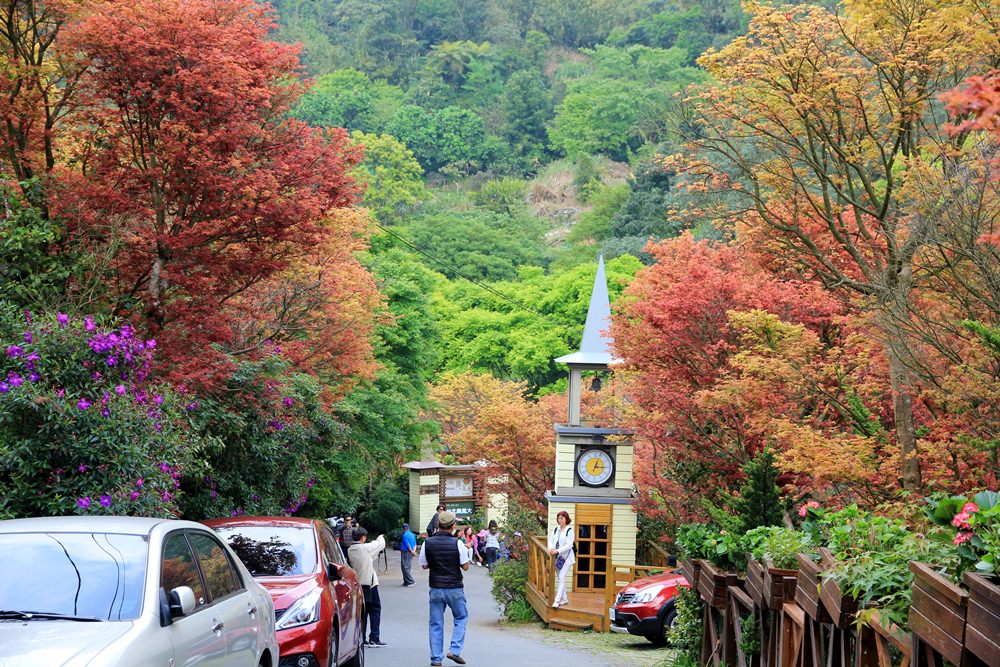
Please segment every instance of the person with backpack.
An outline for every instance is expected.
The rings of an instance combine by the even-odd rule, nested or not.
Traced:
[[[549,537],[548,544],[548,552],[556,557],[555,563],[558,580],[558,587],[552,607],[556,608],[569,602],[566,592],[566,579],[575,561],[574,542],[574,535],[569,514],[565,511],[560,511],[557,515],[557,526]]]

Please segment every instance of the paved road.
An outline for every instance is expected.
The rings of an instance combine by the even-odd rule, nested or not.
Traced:
[[[467,630],[465,647],[462,654],[470,667],[599,667],[623,663],[609,662],[607,658],[591,655],[587,647],[565,647],[539,639],[540,631],[527,631],[517,626],[503,626],[499,624],[500,617],[490,593],[490,578],[485,568],[473,566],[465,575],[465,587],[470,616]],[[413,572],[416,583],[414,587],[403,588],[398,551],[388,550],[388,572],[383,573],[381,560],[378,571],[380,583],[379,590],[383,608],[381,634],[388,647],[367,649],[366,660],[368,667],[416,667],[429,665],[428,622],[428,588],[426,571],[421,570],[415,558]],[[445,651],[448,647],[451,634],[451,613],[446,611]],[[446,658],[444,664],[455,665]]]

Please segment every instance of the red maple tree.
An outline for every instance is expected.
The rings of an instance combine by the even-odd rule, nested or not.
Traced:
[[[162,362],[175,380],[205,384],[227,370],[230,352],[244,352],[235,318],[268,319],[253,307],[262,300],[240,297],[290,268],[311,247],[356,246],[357,219],[329,216],[332,210],[355,203],[359,191],[348,173],[361,157],[342,130],[321,132],[289,117],[288,110],[304,89],[297,47],[268,39],[276,24],[271,9],[252,0],[114,0],[94,5],[88,16],[64,29],[64,47],[81,55],[87,67],[78,96],[83,118],[73,138],[59,198],[59,213],[68,220],[72,231],[108,258],[114,313],[142,322],[163,349]],[[364,335],[354,337],[358,352],[343,358],[366,359],[368,341]],[[373,292],[371,283],[348,288]]]

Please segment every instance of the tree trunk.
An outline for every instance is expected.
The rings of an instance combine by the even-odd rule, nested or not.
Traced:
[[[922,492],[922,482],[913,411],[913,397],[911,383],[910,371],[903,356],[907,353],[900,348],[906,344],[895,331],[887,331],[886,351],[888,357],[895,427],[900,449],[901,470],[903,489],[918,495]]]

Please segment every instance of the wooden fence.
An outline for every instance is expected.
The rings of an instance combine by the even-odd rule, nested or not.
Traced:
[[[830,578],[821,575],[835,565],[829,552],[822,551],[818,562],[801,553],[797,570],[776,569],[770,562],[759,563],[751,561],[745,573],[720,572],[706,561],[684,561],[681,568],[704,603],[703,640],[699,663],[706,667],[943,667],[947,663],[956,667],[1000,667],[1000,581],[977,574],[965,574],[964,589],[948,581],[927,565],[912,562],[909,567],[915,576],[909,620],[911,633],[889,622],[877,609],[862,609]]]

